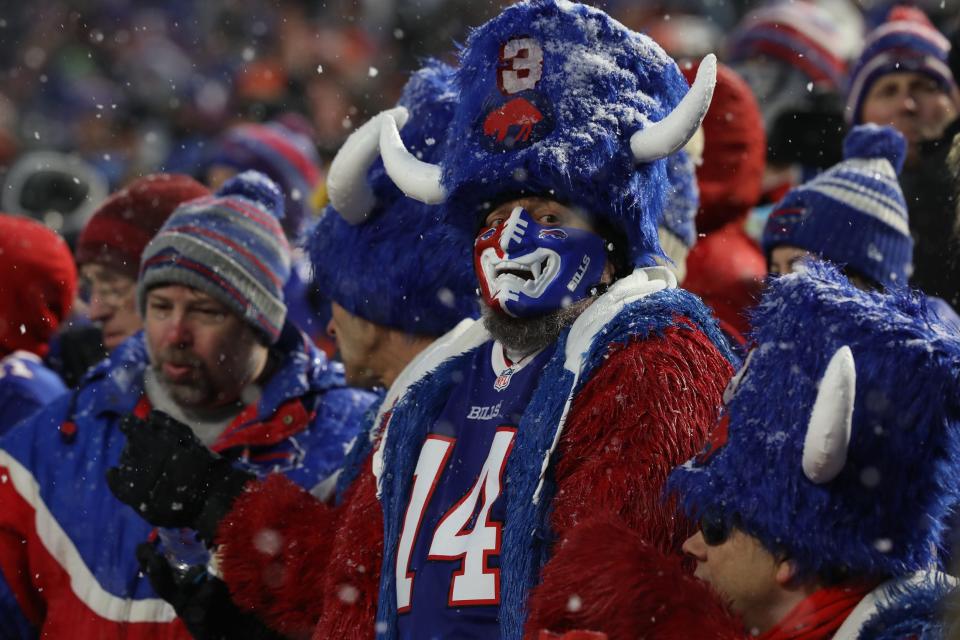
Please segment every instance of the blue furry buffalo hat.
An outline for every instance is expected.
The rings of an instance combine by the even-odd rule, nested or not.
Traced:
[[[465,318],[479,314],[472,258],[473,236],[443,221],[441,209],[407,199],[388,177],[377,152],[380,123],[386,114],[379,114],[357,130],[345,143],[331,165],[327,185],[331,202],[313,232],[309,244],[315,284],[322,293],[353,314],[378,324],[420,335],[441,335]],[[407,148],[427,162],[436,158],[447,133],[457,95],[453,85],[454,69],[432,60],[408,80],[397,107],[386,113],[403,121],[402,138]]]
[[[755,347],[724,393],[725,410],[706,450],[672,473],[667,489],[680,497],[684,510],[695,520],[710,510],[721,513],[728,523],[755,537],[772,553],[782,552],[795,561],[802,575],[830,575],[837,569],[853,576],[901,575],[930,566],[960,487],[960,337],[941,325],[922,297],[900,290],[889,295],[856,289],[832,264],[810,262],[802,270],[773,280],[753,316]]]
[[[515,4],[472,32],[461,54],[456,79],[459,95],[443,153],[434,162],[425,162],[403,145],[398,132],[401,123],[391,116],[384,119],[380,134],[380,150],[390,176],[407,195],[426,203],[445,203],[450,220],[474,234],[487,208],[523,195],[539,195],[585,209],[602,225],[625,239],[624,252],[634,266],[646,266],[662,253],[656,233],[667,193],[666,157],[683,147],[698,127],[708,107],[715,81],[716,62],[712,54],[703,63],[691,89],[673,60],[649,37],[633,32],[595,8],[560,0],[536,0]]]

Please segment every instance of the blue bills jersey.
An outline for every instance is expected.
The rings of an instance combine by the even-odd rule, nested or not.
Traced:
[[[405,639],[456,638],[499,638],[498,614],[500,601],[499,564],[506,509],[504,474],[519,420],[540,379],[540,373],[552,354],[553,347],[513,364],[504,356],[501,344],[492,341],[478,349],[456,393],[452,394],[421,448],[397,552],[396,573],[399,637]]]

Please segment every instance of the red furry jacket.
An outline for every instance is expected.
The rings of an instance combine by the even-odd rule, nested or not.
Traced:
[[[582,383],[565,381],[575,394],[558,426],[538,436],[549,444],[561,428],[555,449],[548,453],[550,502],[543,507],[543,526],[558,541],[578,522],[610,512],[662,552],[678,557],[680,546],[693,529],[661,495],[669,470],[701,450],[710,427],[716,422],[721,393],[732,372],[729,353],[700,300],[674,286],[665,270],[651,269],[618,282],[579,318],[557,350],[562,363],[566,348],[566,370],[585,373]],[[441,341],[404,372],[384,404],[392,407],[391,397],[400,399],[390,420],[382,455],[369,457],[337,508],[327,505],[278,475],[248,488],[219,529],[221,570],[237,603],[254,610],[275,629],[293,638],[371,638],[378,618],[385,627],[393,612],[378,612],[384,545],[384,513],[391,514],[385,489],[378,504],[378,479],[409,475],[394,447],[405,427],[397,419],[403,408],[402,389],[426,371],[441,381],[451,353],[464,353],[490,339],[479,323],[474,323],[457,337]],[[501,602],[502,626],[514,615],[515,627],[504,626],[503,637],[520,637],[527,610],[540,611],[537,599],[513,604],[506,595]],[[539,459],[530,478],[517,477],[510,484],[512,494],[525,505],[545,482]],[[558,564],[549,559],[540,569],[547,575]],[[510,519],[505,525],[504,549],[510,544]],[[579,566],[566,569],[587,574],[594,568]],[[515,450],[507,467],[508,478],[518,455]],[[501,562],[501,574],[509,574],[509,561]],[[520,584],[521,593],[529,593],[529,587]],[[554,555],[548,545],[543,557]]]

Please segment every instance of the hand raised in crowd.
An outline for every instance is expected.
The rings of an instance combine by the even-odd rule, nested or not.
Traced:
[[[188,426],[159,411],[152,411],[146,421],[131,415],[125,416],[119,425],[127,440],[118,465],[107,472],[107,484],[117,498],[133,508],[152,525],[163,527],[186,527],[195,529],[203,540],[212,544],[218,522],[247,482],[255,477],[251,474],[235,468],[228,460],[212,452],[199,441]]]

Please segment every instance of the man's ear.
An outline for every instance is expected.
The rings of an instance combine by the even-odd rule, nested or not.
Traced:
[[[779,559],[777,562],[777,566],[775,575],[775,579],[778,585],[782,587],[785,587],[791,584],[798,575],[798,571],[796,563],[790,559]]]

